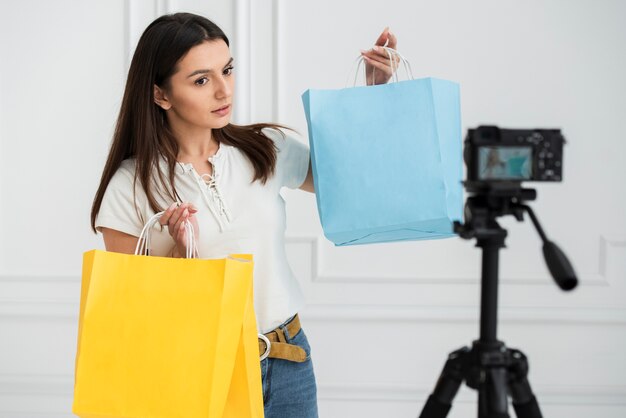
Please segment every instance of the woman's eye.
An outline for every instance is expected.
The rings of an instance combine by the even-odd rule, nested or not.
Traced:
[[[208,78],[204,77],[201,78],[195,81],[195,84],[198,85],[203,85],[207,83],[208,82]]]
[[[231,67],[227,67],[224,71],[224,74],[227,75],[231,75],[234,69],[234,67],[233,66],[229,66]]]

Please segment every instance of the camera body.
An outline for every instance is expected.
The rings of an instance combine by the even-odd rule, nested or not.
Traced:
[[[469,129],[465,141],[464,158],[467,168],[467,180],[472,183],[479,183],[537,181],[545,181],[558,182],[562,180],[563,156],[563,146],[565,140],[559,129],[502,129],[495,126],[480,126],[475,129]]]

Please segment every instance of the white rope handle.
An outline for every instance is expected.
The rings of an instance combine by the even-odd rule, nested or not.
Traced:
[[[151,230],[155,223],[157,223],[160,218],[164,213],[164,211],[157,213],[150,218],[144,226],[139,237],[135,251],[135,255],[149,255],[149,251],[151,247]],[[193,258],[198,256],[197,245],[193,225],[188,221],[184,221],[184,225],[186,232],[186,258]]]
[[[403,65],[408,78],[412,81],[414,78],[412,72],[411,66],[407,59],[403,56],[395,49],[384,46],[378,46],[386,51],[390,61],[390,65],[392,69],[392,78],[395,82],[399,82],[397,72],[398,66],[395,66],[395,61],[393,58],[394,55],[398,57]],[[361,65],[366,59],[361,55],[356,58],[353,68],[356,64],[356,70],[354,73],[354,79],[352,87],[356,86],[358,75]],[[367,75],[365,71],[365,65],[364,67],[365,76],[367,84]],[[346,82],[346,86],[350,85],[349,84],[349,78]],[[375,75],[375,69],[374,67],[373,76]],[[352,72],[348,75],[351,76]]]

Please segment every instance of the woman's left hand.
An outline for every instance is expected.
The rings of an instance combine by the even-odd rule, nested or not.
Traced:
[[[383,84],[387,83],[394,73],[390,63],[389,55],[381,46],[386,46],[393,49],[397,48],[397,38],[386,27],[377,40],[373,48],[365,51],[360,51],[366,62],[366,81],[367,85],[379,84]],[[399,61],[398,55],[392,55],[394,62],[394,68],[397,68]]]

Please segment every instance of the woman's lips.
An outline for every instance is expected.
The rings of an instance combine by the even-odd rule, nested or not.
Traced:
[[[223,116],[227,115],[230,111],[230,104],[219,109],[212,111],[211,113],[217,114],[221,116]]]

